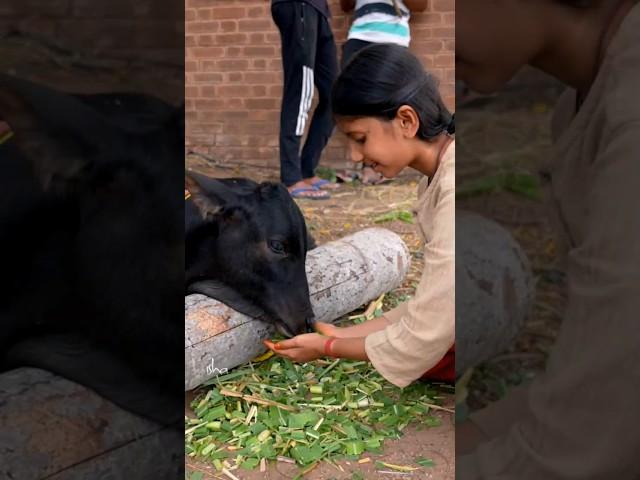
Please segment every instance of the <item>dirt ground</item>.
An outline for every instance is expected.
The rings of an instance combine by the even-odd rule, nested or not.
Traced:
[[[422,253],[415,225],[398,220],[377,224],[373,221],[379,216],[394,210],[410,210],[416,199],[417,184],[420,176],[412,175],[390,183],[367,188],[359,184],[341,184],[340,189],[334,192],[330,200],[298,200],[312,234],[319,244],[336,239],[365,228],[381,226],[400,234],[412,253],[412,266],[402,286],[392,292],[390,300],[395,296],[412,294],[419,279],[422,266]],[[437,427],[418,429],[410,424],[401,440],[386,441],[383,455],[361,456],[372,460],[367,463],[339,462],[343,472],[327,462],[322,463],[303,478],[313,480],[345,480],[354,478],[354,472],[361,473],[363,479],[371,480],[393,478],[450,480],[454,478],[454,434],[453,415],[445,412],[439,412],[442,424]],[[254,170],[248,175],[247,171],[213,166],[203,157],[192,155],[187,158],[187,167],[217,177],[249,176],[258,181],[270,180],[277,181],[278,172],[272,169]],[[294,465],[278,462],[269,465],[267,472],[236,470],[232,473],[242,480],[265,479],[292,479],[300,469]],[[421,456],[433,460],[434,466],[411,473],[381,471],[375,468],[375,461],[380,460],[393,464],[415,466],[415,459]],[[187,458],[188,471],[202,471],[205,480],[215,478],[224,478],[210,465]],[[443,405],[453,408],[454,400],[452,395],[444,395]]]

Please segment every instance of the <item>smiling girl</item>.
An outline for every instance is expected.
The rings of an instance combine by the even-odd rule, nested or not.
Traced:
[[[454,212],[455,166],[454,119],[442,102],[435,80],[409,50],[398,45],[378,44],[362,49],[345,68],[334,85],[332,96],[332,106],[337,126],[347,137],[352,161],[365,164],[388,178],[393,178],[409,166],[423,175],[418,188],[417,219],[420,234],[424,242],[424,269],[414,297],[378,318],[346,329],[319,322],[317,329],[320,333],[305,334],[275,344],[267,342],[267,346],[279,354],[295,361],[308,361],[324,356],[372,361],[374,367],[391,383],[403,387],[422,377],[454,382],[454,277],[455,225]]]

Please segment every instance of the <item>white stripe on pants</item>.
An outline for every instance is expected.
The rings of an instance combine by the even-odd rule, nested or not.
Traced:
[[[313,99],[314,91],[314,71],[310,68],[306,66],[303,66],[302,90],[299,107],[299,111],[296,128],[296,135],[301,136],[303,135],[308,117],[308,113]]]

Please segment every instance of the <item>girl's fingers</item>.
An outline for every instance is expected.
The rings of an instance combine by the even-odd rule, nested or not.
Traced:
[[[274,348],[276,351],[290,349],[290,348],[294,348],[299,346],[297,341],[295,337],[290,339],[280,341],[274,344]]]
[[[275,353],[280,356],[288,359],[293,361],[297,361],[296,360],[295,350],[287,350],[283,351],[279,350],[276,350]]]
[[[322,334],[325,335],[332,335],[335,331],[336,328],[332,325],[327,323],[321,322],[316,322],[315,327],[317,332]]]

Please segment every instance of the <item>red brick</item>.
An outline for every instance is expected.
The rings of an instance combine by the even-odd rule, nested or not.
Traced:
[[[193,81],[196,83],[221,83],[223,80],[223,75],[220,73],[195,73],[193,76]]]
[[[244,104],[248,109],[257,110],[272,110],[280,108],[280,103],[274,98],[246,98]]]
[[[224,21],[220,21],[220,31],[227,33],[232,32],[237,32],[238,28],[238,23],[234,20],[228,20]]]
[[[267,94],[267,87],[264,85],[254,85],[250,87],[250,89],[251,95],[255,97],[265,97]]]
[[[245,12],[245,8],[241,7],[216,7],[213,13],[214,14],[214,18],[219,19],[233,19],[242,18]]]
[[[228,34],[220,34],[216,35],[216,41],[218,45],[231,45],[246,44],[248,38],[246,34],[242,33],[232,33]]]
[[[455,63],[454,60],[454,55],[452,54],[446,54],[442,55],[436,55],[434,65],[440,67],[453,67]]]
[[[277,107],[278,111],[268,110],[251,110],[248,115],[248,119],[251,121],[270,122],[279,122],[279,108],[280,104],[278,101]]]
[[[432,9],[437,12],[451,12],[455,11],[455,0],[432,0]]]
[[[445,73],[445,81],[448,83],[454,83],[455,81],[455,69],[447,69]]]
[[[275,28],[273,22],[269,19],[249,19],[245,20],[238,20],[238,27],[239,31],[244,32],[263,32]]]
[[[263,18],[268,16],[269,18],[271,15],[269,10],[268,10],[266,6],[260,6],[256,7],[252,7],[247,9],[247,17],[252,18]]]
[[[200,46],[211,46],[215,45],[215,36],[213,35],[205,35],[201,34],[196,36],[197,40],[197,45]]]
[[[230,60],[222,59],[217,61],[216,65],[219,70],[223,72],[234,71],[245,71],[248,67],[250,61],[243,59],[236,59]]]
[[[245,72],[244,75],[244,81],[248,84],[273,84],[281,81],[281,76],[273,72]]]
[[[186,0],[186,7],[189,8],[213,7],[219,0]]]
[[[222,85],[218,87],[217,94],[223,97],[244,97],[247,93],[247,87],[243,85],[239,84],[233,85]]]
[[[265,59],[253,59],[252,62],[252,68],[262,70],[266,69],[267,63]]]
[[[186,134],[187,145],[213,145],[215,136],[213,135],[193,134],[189,131],[191,127],[186,126],[186,130],[187,136]]]
[[[443,15],[439,13],[431,13],[426,13],[413,14],[413,20],[410,25],[411,31],[418,30],[434,26],[435,25],[442,25],[443,21]]]
[[[187,85],[186,87],[185,85],[185,97],[193,98],[197,98],[199,95],[199,88],[196,86],[191,85]]]
[[[430,39],[420,43],[412,48],[413,51],[419,54],[427,54],[434,55],[440,53],[443,49],[443,41]]]
[[[455,38],[455,28],[453,27],[434,27],[431,32],[432,32],[432,36],[441,39],[446,39]]]
[[[194,134],[207,134],[211,135],[223,132],[222,131],[222,123],[203,123],[199,122],[190,126],[189,133]]]
[[[265,36],[265,42],[271,44],[275,44],[280,45],[281,43],[281,38],[279,33],[266,33]]]
[[[216,86],[203,86],[201,87],[200,88],[200,97],[202,98],[215,99],[219,99],[220,103],[218,107],[222,106],[223,104]]]
[[[197,14],[197,20],[200,21],[207,21],[212,20],[213,15],[211,14],[213,13],[212,9],[208,8],[201,8],[196,10]]]
[[[248,111],[231,110],[221,112],[222,116],[228,121],[223,124],[223,132],[233,133],[237,133],[241,128],[241,124],[236,121],[239,120],[246,120],[248,116]]]
[[[219,109],[220,107],[224,105],[224,101],[217,99],[198,99],[193,102],[194,109],[199,112],[202,111],[210,111]]]
[[[273,46],[252,46],[248,47],[244,47],[243,52],[245,57],[251,57],[272,58],[277,56],[280,57],[280,51]]]
[[[189,50],[193,58],[198,59],[204,59],[219,58],[224,54],[224,49],[217,47],[196,47]]]
[[[261,45],[265,44],[265,34],[261,33],[251,33],[253,34],[249,34],[249,42],[247,43],[254,45]]]
[[[242,47],[228,46],[226,49],[225,53],[225,57],[229,58],[242,56]]]
[[[190,33],[195,34],[200,33],[204,33],[208,34],[217,32],[219,28],[219,22],[213,21],[203,22],[199,22],[187,22],[185,29],[186,33]]]

